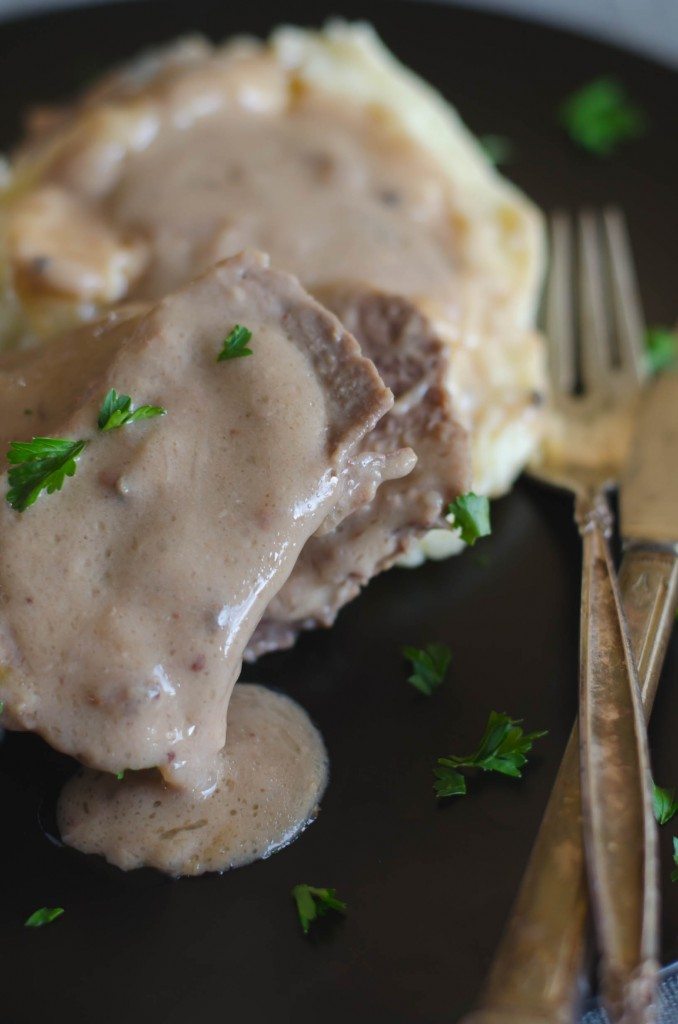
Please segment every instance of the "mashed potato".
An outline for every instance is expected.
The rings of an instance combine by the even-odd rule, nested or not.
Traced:
[[[368,25],[331,22],[321,33],[283,26],[266,43],[237,38],[216,49],[201,39],[189,39],[142,58],[101,81],[68,109],[41,113],[11,162],[4,186],[0,230],[3,295],[0,311],[0,343],[27,346],[122,300],[156,298],[217,260],[251,246],[269,251],[277,264],[295,272],[311,292],[345,280],[356,280],[412,299],[451,349],[448,385],[458,414],[471,436],[473,490],[491,496],[504,493],[533,454],[539,438],[545,355],[533,325],[543,260],[541,216],[534,206],[489,164],[480,147],[442,97],[394,59]],[[413,565],[423,557],[442,557],[461,547],[455,531],[432,531],[407,560]]]

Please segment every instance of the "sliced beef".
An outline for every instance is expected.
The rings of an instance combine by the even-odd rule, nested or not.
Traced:
[[[469,458],[467,434],[455,417],[446,385],[449,351],[423,315],[406,299],[369,290],[348,287],[323,290],[320,297],[360,342],[364,354],[372,359],[395,397],[395,405],[362,442],[365,452],[412,448],[418,460],[411,474],[381,485],[368,502],[334,528],[321,530],[307,542],[288,581],[270,604],[246,651],[248,661],[266,652],[290,646],[300,630],[332,625],[340,608],[356,596],[371,577],[393,565],[413,541],[439,522],[446,504],[469,487]],[[360,455],[346,469],[360,474]]]
[[[288,576],[304,544],[328,516],[333,523],[360,499],[346,468],[359,456],[369,480],[411,468],[410,452],[383,459],[391,440],[382,436],[375,456],[361,443],[392,403],[392,397],[349,333],[290,276],[269,270],[263,256],[233,258],[145,311],[115,316],[76,332],[45,352],[9,357],[0,371],[0,393],[26,395],[28,414],[15,399],[0,427],[6,439],[26,438],[36,433],[87,441],[74,476],[21,512],[9,507],[7,475],[0,477],[0,686],[6,725],[38,731],[53,745],[92,766],[114,772],[158,766],[167,779],[203,790],[211,786],[211,767],[225,739],[227,705],[245,647],[260,616]],[[110,388],[131,396],[134,404],[164,406],[167,414],[104,432],[96,428],[101,401]],[[251,356],[217,362],[225,337],[237,323],[252,330]]]

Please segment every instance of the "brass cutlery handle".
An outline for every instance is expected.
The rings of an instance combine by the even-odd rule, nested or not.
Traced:
[[[463,1024],[572,1024],[577,1008],[585,945],[588,907],[581,825],[578,730],[576,724],[564,755],[522,882],[477,1009]],[[678,600],[678,556],[675,551],[636,545],[626,551],[620,571],[620,586],[632,647],[636,658],[645,715],[649,718]]]
[[[583,565],[580,633],[580,670],[579,733],[584,844],[591,901],[600,955],[601,996],[613,1023],[646,1024],[655,998],[659,935],[659,896],[656,825],[652,808],[651,781],[646,730],[635,663],[608,543],[612,523],[607,501],[601,490],[576,496],[576,515],[583,541]]]
[[[465,1018],[463,1024],[554,1024],[572,1024],[576,1002],[575,985],[581,971],[584,953],[587,901],[583,844],[581,834],[581,807],[579,773],[579,739],[576,724],[567,747],[507,925],[505,929],[476,1012]]]
[[[662,545],[634,543],[626,547],[619,574],[619,584],[633,650],[637,665],[643,706],[647,721],[651,714],[667,646],[673,628],[678,600],[678,545]]]

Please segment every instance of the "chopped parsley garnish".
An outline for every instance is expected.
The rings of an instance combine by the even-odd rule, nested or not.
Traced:
[[[247,347],[252,337],[252,332],[247,328],[241,325],[236,324],[225,339],[223,343],[223,347],[217,358],[218,362],[224,361],[241,357],[248,356],[253,354],[251,349]]]
[[[38,928],[54,921],[64,913],[64,908],[60,907],[49,908],[43,906],[31,914],[25,922],[25,927]]]
[[[408,678],[408,682],[423,694],[429,696],[443,683],[451,658],[451,652],[446,645],[438,643],[429,643],[422,649],[410,646],[404,647],[402,651],[405,658],[411,662],[413,673]]]
[[[678,332],[662,327],[653,327],[646,330],[646,356],[650,373],[659,373],[669,368],[678,361]]]
[[[466,779],[459,769],[479,769],[489,772],[495,772],[515,778],[522,778],[521,769],[527,762],[526,754],[530,751],[535,740],[547,734],[543,731],[526,734],[520,726],[520,720],[514,720],[505,714],[492,711],[489,717],[485,732],[476,753],[459,757],[451,755],[447,757],[438,758],[434,774],[436,778],[434,789],[438,797],[446,797],[467,794]]]
[[[142,420],[165,415],[167,411],[163,408],[149,405],[143,405],[133,410],[130,396],[117,393],[115,389],[110,389],[104,399],[98,417],[98,426],[101,431],[106,431],[114,429]]]
[[[297,910],[303,933],[308,934],[311,923],[331,910],[344,914],[347,908],[346,904],[336,896],[336,890],[332,888],[319,888],[303,884],[295,886],[290,892],[296,904]]]
[[[501,166],[510,162],[512,158],[514,149],[513,145],[510,139],[503,135],[491,134],[486,134],[479,138],[480,145],[484,151],[487,158],[494,166]]]
[[[116,778],[118,781],[122,781],[125,775],[125,770],[116,773]]]
[[[678,812],[678,804],[675,799],[675,789],[670,790],[659,787],[653,782],[653,805],[655,817],[659,825],[666,825]]]
[[[673,837],[673,860],[675,867],[671,875],[671,881],[674,882],[678,881],[678,837]]]
[[[565,100],[560,109],[560,120],[573,142],[595,155],[607,156],[615,152],[620,143],[641,136],[646,128],[647,120],[643,111],[630,100],[623,85],[613,77],[601,77],[584,86]]]
[[[36,437],[27,442],[11,442],[7,457],[11,466],[8,472],[9,489],[5,498],[14,510],[22,512],[35,502],[44,489],[49,494],[61,489],[66,477],[72,477],[75,473],[77,460],[88,442],[84,440],[71,440],[54,438]]]
[[[4,711],[5,705],[4,701],[0,700],[0,714],[1,716]]]
[[[491,534],[489,499],[470,492],[459,497],[447,507],[446,516],[453,516],[454,520],[451,527],[460,529],[461,538],[468,546],[473,546],[477,539]]]

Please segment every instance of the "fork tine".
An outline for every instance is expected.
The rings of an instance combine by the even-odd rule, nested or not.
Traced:
[[[647,375],[644,339],[644,320],[628,233],[623,212],[617,208],[610,207],[603,210],[603,220],[609,251],[612,301],[616,328],[619,336],[621,373],[633,387],[641,387]]]
[[[549,368],[553,387],[556,392],[568,394],[573,391],[576,383],[575,342],[572,300],[572,231],[570,218],[564,213],[559,211],[553,213],[550,219],[550,238],[551,244],[550,265],[545,298],[545,332],[549,350]]]
[[[582,211],[579,216],[579,313],[582,381],[587,392],[601,392],[609,390],[611,365],[610,356],[609,328],[605,300],[605,283],[599,226],[595,212]]]

